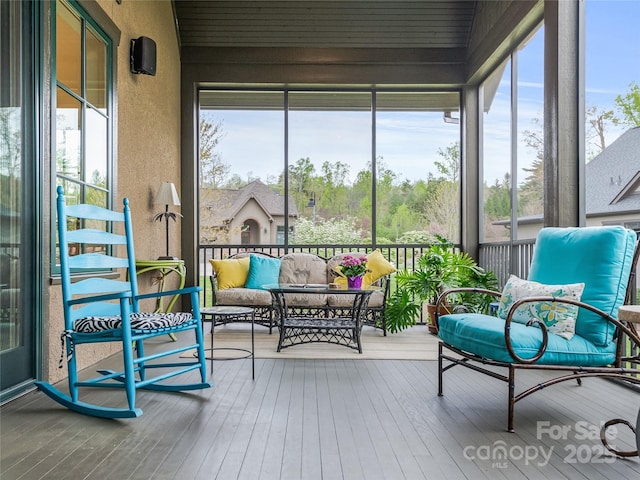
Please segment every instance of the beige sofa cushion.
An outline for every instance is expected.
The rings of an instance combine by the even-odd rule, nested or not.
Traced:
[[[297,283],[302,284],[306,283],[313,284],[327,284],[326,263],[324,259],[314,254],[297,252],[287,254],[281,257],[282,262],[281,264],[279,278],[280,283]]]
[[[326,261],[319,256],[308,253],[296,252],[287,254],[281,257],[282,260],[279,279],[280,283],[307,284],[327,284],[326,267]],[[327,294],[287,294],[286,299],[288,306],[307,307],[325,307],[327,304]]]
[[[216,291],[216,304],[221,305],[259,306],[270,306],[272,302],[270,291],[265,290],[242,288],[229,288],[227,289]]]

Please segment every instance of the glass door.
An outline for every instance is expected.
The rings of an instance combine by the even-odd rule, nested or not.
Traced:
[[[0,50],[2,54],[0,58],[0,363],[1,401],[11,397],[23,386],[28,386],[36,376],[36,313],[39,309],[40,292],[35,288],[41,277],[41,263],[37,254],[37,236],[39,175],[35,174],[37,163],[34,146],[34,123],[35,115],[33,87],[34,77],[32,73],[33,55],[32,43],[34,36],[29,24],[35,16],[32,10],[37,8],[37,2],[0,2]]]

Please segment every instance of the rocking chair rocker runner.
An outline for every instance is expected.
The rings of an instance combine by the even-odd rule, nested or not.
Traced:
[[[69,396],[47,382],[36,382],[37,387],[52,399],[76,412],[104,418],[129,418],[141,416],[143,411],[135,406],[136,389],[174,392],[208,388],[212,385],[206,381],[206,363],[198,296],[200,287],[138,295],[137,276],[132,273],[127,280],[116,280],[97,277],[92,277],[71,283],[71,273],[88,269],[109,270],[123,267],[135,273],[135,260],[131,219],[128,199],[124,199],[124,209],[122,213],[87,204],[66,206],[62,187],[58,187],[57,210],[65,327],[62,338],[67,357]],[[99,377],[79,381],[77,369],[77,345],[116,341],[123,345],[123,370],[118,372],[105,370],[98,371]],[[79,400],[79,387],[125,388],[128,408],[115,408],[87,403]],[[189,294],[193,313],[144,313],[139,310],[140,299]],[[194,331],[196,343],[146,355],[144,341],[150,338],[185,331]],[[172,384],[164,381],[193,371],[198,371],[200,379],[197,383]],[[192,361],[178,361],[179,353],[196,348],[199,356]],[[124,257],[116,257],[116,250],[126,250]],[[124,235],[116,233],[120,225],[124,225]],[[150,375],[155,369],[163,369],[156,376]],[[69,255],[70,245],[74,245],[74,256]],[[104,253],[95,253],[96,246],[104,249]],[[170,356],[174,359],[160,361]],[[70,225],[78,228],[69,230]]]

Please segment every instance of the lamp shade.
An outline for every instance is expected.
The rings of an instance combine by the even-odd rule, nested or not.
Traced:
[[[175,206],[180,206],[180,201],[174,184],[170,182],[163,182],[160,187],[156,196],[155,201],[156,204],[170,205]]]

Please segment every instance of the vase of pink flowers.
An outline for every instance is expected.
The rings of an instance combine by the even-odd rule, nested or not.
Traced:
[[[360,289],[362,285],[362,281],[364,274],[368,271],[367,266],[367,260],[366,256],[360,256],[358,257],[350,255],[345,255],[340,264],[340,271],[347,279],[347,284],[349,289]]]

